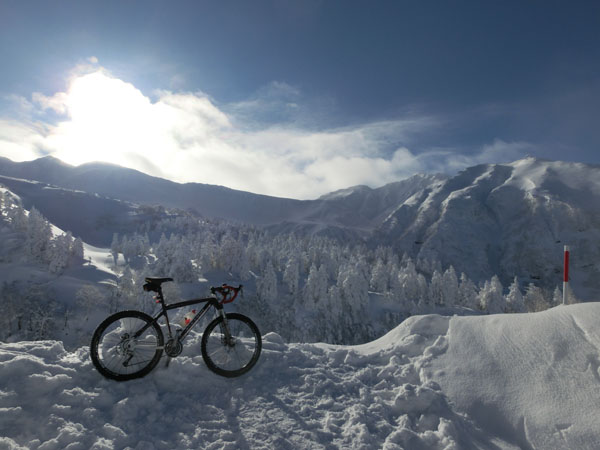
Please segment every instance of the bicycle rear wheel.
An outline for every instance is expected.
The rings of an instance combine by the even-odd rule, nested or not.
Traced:
[[[256,363],[260,355],[262,344],[260,332],[252,320],[245,316],[237,313],[230,313],[226,315],[230,338],[227,335],[223,318],[219,317],[212,321],[205,330],[201,342],[201,349],[204,360],[210,370],[224,377],[237,377],[249,371]]]
[[[139,311],[122,311],[110,316],[101,323],[95,331],[91,341],[90,354],[93,363],[97,370],[105,377],[119,381],[124,381],[145,376],[154,368],[159,361],[162,354],[164,341],[162,332],[158,324],[148,315]],[[145,329],[139,336],[135,336],[141,329]]]

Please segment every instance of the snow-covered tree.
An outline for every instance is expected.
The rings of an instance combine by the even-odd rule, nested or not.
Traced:
[[[283,281],[286,285],[290,294],[294,296],[298,293],[299,283],[299,265],[297,257],[293,256],[287,262],[283,276]]]
[[[263,272],[257,282],[257,292],[260,299],[267,301],[274,301],[277,297],[277,277],[271,261],[268,261]]]
[[[318,270],[314,263],[310,269],[309,274],[304,289],[304,303],[309,308],[323,308],[327,299],[328,286],[327,271],[324,265],[321,265]]]
[[[5,194],[5,207],[6,216],[11,223],[11,227],[16,231],[26,232],[28,223],[28,218],[22,206],[18,203],[9,195],[7,197],[7,191]]]
[[[116,266],[117,265],[119,253],[121,252],[121,240],[120,242],[118,233],[114,233],[110,248],[111,255],[113,256],[114,265]]]
[[[229,231],[221,240],[219,255],[219,260],[222,268],[231,273],[239,274],[245,264],[244,261],[245,256],[244,254],[244,250],[240,244]]]
[[[83,312],[83,319],[87,321],[90,315],[90,311],[95,307],[103,304],[103,300],[105,297],[99,289],[95,286],[91,284],[86,284],[81,288],[77,291],[76,296],[77,303],[81,308]]]
[[[78,237],[73,240],[71,247],[71,252],[72,256],[76,261],[80,261],[84,259],[84,248],[82,238]]]
[[[403,291],[406,300],[413,303],[414,305],[418,304],[422,293],[422,287],[420,287],[420,282],[416,268],[416,267],[412,260],[408,259],[400,270],[398,276],[398,281]]]
[[[474,283],[470,280],[464,272],[461,273],[460,282],[458,290],[458,304],[467,308],[474,309],[478,309],[478,295],[477,288]]]
[[[29,212],[26,234],[26,250],[28,255],[35,261],[40,262],[44,262],[48,261],[48,254],[52,237],[52,233],[50,225],[42,215],[33,206]]]
[[[377,258],[375,263],[371,272],[370,286],[373,291],[382,293],[388,291],[389,282],[389,278],[390,274],[386,265],[381,258]]]
[[[498,277],[494,275],[491,280],[485,282],[484,286],[479,293],[479,300],[480,308],[484,311],[486,311],[491,314],[503,313],[505,309],[505,302],[502,285]]]
[[[506,296],[506,312],[510,312],[519,313],[525,312],[525,306],[522,293],[519,288],[518,278],[515,275],[514,279],[509,288],[508,294]]]
[[[442,291],[443,303],[448,307],[453,307],[457,303],[458,293],[458,279],[455,271],[452,265],[444,273],[442,279]]]
[[[171,254],[171,264],[168,271],[170,276],[179,282],[190,282],[197,281],[197,274],[192,262],[192,257],[191,250],[183,238],[179,239],[175,239],[170,248]]]
[[[349,313],[353,322],[359,322],[362,318],[364,310],[368,304],[369,300],[368,293],[368,281],[365,277],[365,275],[359,264],[348,264],[342,271],[341,275],[337,278],[341,280],[341,293],[347,307],[345,313]]]
[[[548,309],[550,305],[544,297],[543,290],[539,287],[531,283],[527,286],[524,298],[524,303],[527,311],[531,312],[535,312],[542,311]]]
[[[436,270],[434,270],[429,286],[429,303],[436,307],[445,306],[444,303],[443,286],[442,275]]]
[[[68,266],[71,256],[71,248],[73,240],[71,233],[69,232],[64,234],[60,234],[55,237],[47,251],[48,255],[49,265],[48,267],[50,272],[59,274]]]

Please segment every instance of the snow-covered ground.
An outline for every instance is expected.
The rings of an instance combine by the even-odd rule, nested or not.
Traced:
[[[87,348],[68,353],[59,341],[0,343],[0,448],[80,449],[95,448],[180,449],[189,448],[215,449],[274,448],[502,449],[507,448],[544,449],[596,449],[600,440],[600,418],[596,412],[600,399],[600,331],[600,304],[590,303],[556,308],[541,313],[470,317],[414,316],[375,342],[353,347],[318,344],[285,344],[277,334],[264,335],[264,349],[256,368],[238,379],[225,379],[211,373],[201,360],[199,335],[192,336],[182,355],[165,368],[163,364],[143,379],[122,383],[105,380],[92,368]]]

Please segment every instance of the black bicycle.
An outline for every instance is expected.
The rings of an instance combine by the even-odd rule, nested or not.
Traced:
[[[256,363],[261,352],[262,342],[259,330],[251,319],[239,313],[225,313],[223,305],[234,301],[243,286],[234,287],[224,284],[219,287],[211,287],[212,297],[193,299],[171,304],[166,304],[162,291],[161,284],[173,280],[172,278],[145,278],[144,290],[156,293],[155,299],[161,306],[161,310],[153,317],[140,311],[121,311],[110,316],[99,325],[93,334],[90,351],[92,361],[97,370],[105,377],[119,381],[124,381],[145,376],[158,364],[164,351],[168,357],[173,358],[181,354],[184,340],[190,331],[212,307],[217,311],[217,317],[209,323],[204,331],[201,342],[201,350],[204,361],[210,370],[224,377],[237,377],[249,371]],[[182,328],[173,327],[169,320],[168,311],[191,306],[205,302],[202,309],[189,318],[189,322]],[[164,315],[168,337],[166,343],[158,320]],[[221,299],[216,298],[216,294],[220,295]]]

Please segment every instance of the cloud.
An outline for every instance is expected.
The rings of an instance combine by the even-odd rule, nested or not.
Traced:
[[[67,90],[50,96],[34,93],[28,107],[34,106],[38,115],[48,110],[63,116],[56,124],[14,119],[0,122],[0,154],[15,160],[29,160],[48,153],[74,165],[94,161],[104,161],[140,170],[147,173],[181,182],[196,182],[224,185],[232,188],[270,195],[305,199],[314,198],[331,191],[361,184],[377,187],[422,172],[457,170],[478,162],[488,162],[511,154],[517,159],[527,148],[527,144],[496,141],[471,156],[465,156],[450,150],[434,150],[412,153],[406,145],[414,136],[440,125],[438,119],[425,116],[414,116],[341,128],[313,130],[302,127],[292,120],[268,121],[269,115],[294,108],[301,100],[301,91],[284,83],[272,83],[248,101],[220,107],[205,93],[157,91],[153,101],[131,84],[114,77],[103,68],[85,66],[72,76]],[[253,111],[264,116],[262,121],[248,122]]]
[[[15,161],[31,160],[47,154],[44,149],[44,142],[47,131],[46,127],[41,124],[30,123],[18,120],[4,119],[0,119],[0,155]]]

